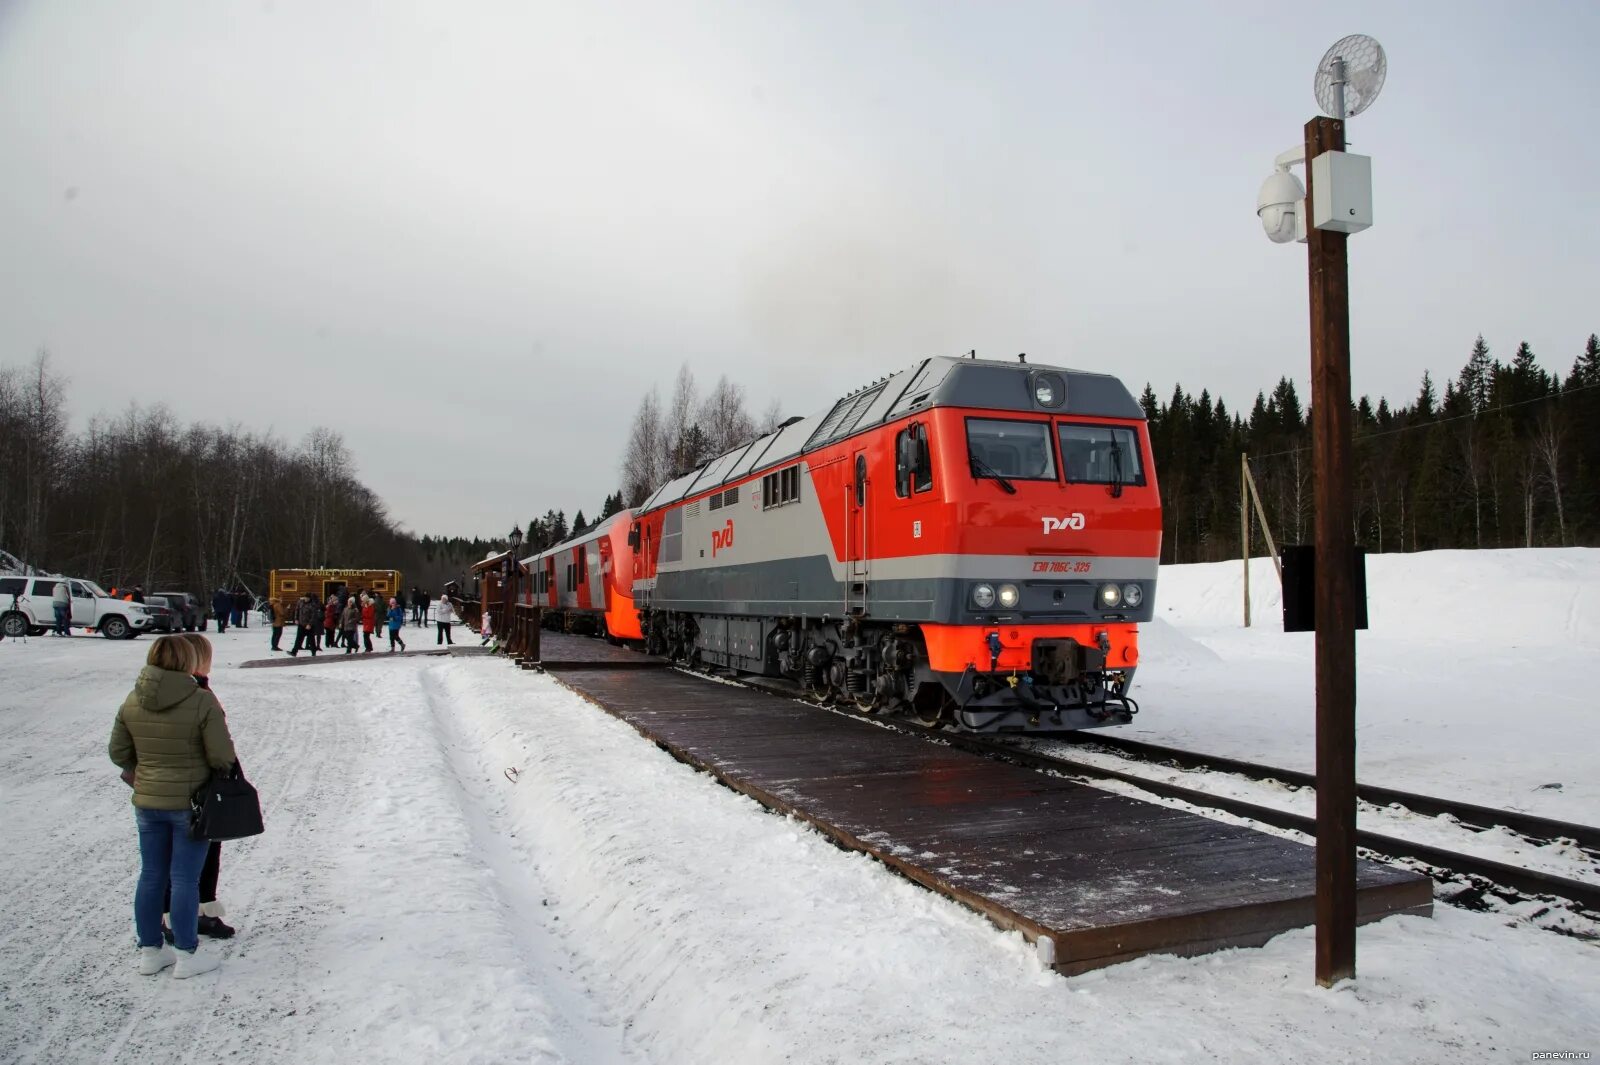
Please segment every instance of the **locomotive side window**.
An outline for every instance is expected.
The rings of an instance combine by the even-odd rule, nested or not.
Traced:
[[[763,477],[762,492],[762,501],[763,509],[770,509],[798,501],[800,497],[800,468],[797,464]]]
[[[1058,428],[1064,470],[1068,483],[1144,486],[1145,478],[1136,431],[1132,427],[1076,424],[1061,424]]]
[[[1043,422],[973,418],[967,420],[968,454],[976,476],[993,476],[1021,480],[1056,480],[1056,474],[1048,424]]]
[[[919,493],[932,490],[932,470],[925,426],[921,422],[910,425],[896,436],[896,496],[907,498],[913,491]]]
[[[660,536],[660,554],[658,564],[680,563],[683,558],[683,531],[684,509],[675,507],[667,512],[663,519],[662,532]]]

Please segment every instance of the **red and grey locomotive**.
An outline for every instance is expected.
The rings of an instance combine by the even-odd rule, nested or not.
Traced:
[[[1138,661],[1137,624],[1152,617],[1161,531],[1159,496],[1143,410],[1117,378],[1056,367],[932,357],[662,485],[641,507],[530,560],[539,601],[603,618],[608,633],[681,661],[794,680],[811,696],[983,732],[1077,729],[1129,721],[1134,708],[1127,695]]]

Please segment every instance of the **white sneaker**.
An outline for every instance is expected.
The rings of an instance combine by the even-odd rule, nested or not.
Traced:
[[[170,947],[164,945],[159,947],[140,947],[139,975],[154,975],[168,967],[174,965],[177,960],[177,953]]]
[[[173,976],[178,979],[184,979],[212,971],[218,968],[221,960],[220,955],[202,945],[192,952],[178,951]]]

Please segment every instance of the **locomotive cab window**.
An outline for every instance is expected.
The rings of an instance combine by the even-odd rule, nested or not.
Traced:
[[[996,476],[1010,480],[1056,480],[1056,474],[1048,424],[1043,422],[972,418],[967,420],[968,457],[974,476],[982,478]]]
[[[929,491],[932,487],[932,467],[925,425],[919,422],[911,425],[897,433],[895,450],[896,460],[896,496],[906,499],[910,494]]]
[[[1146,482],[1136,430],[1132,427],[1077,424],[1062,424],[1058,427],[1064,472],[1069,483],[1143,486]]]

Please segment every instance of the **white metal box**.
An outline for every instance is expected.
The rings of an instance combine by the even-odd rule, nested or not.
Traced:
[[[1329,151],[1316,156],[1311,164],[1312,225],[1317,229],[1348,233],[1359,232],[1372,226],[1372,202],[1371,157],[1341,152]]]

